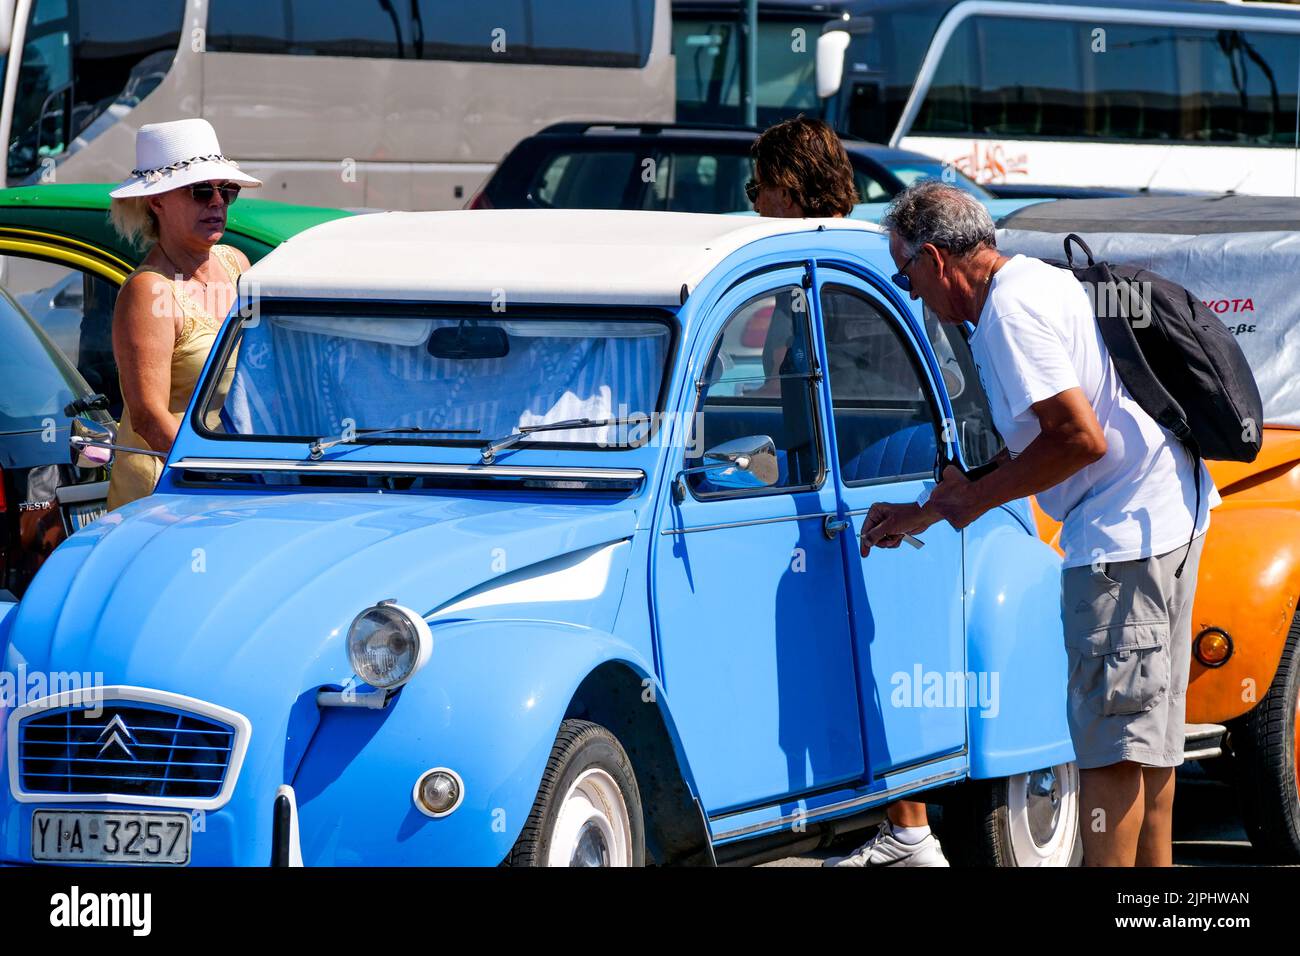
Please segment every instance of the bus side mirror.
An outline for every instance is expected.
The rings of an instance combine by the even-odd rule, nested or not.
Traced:
[[[16,10],[16,0],[0,0],[0,56],[3,56],[9,52],[11,46]]]
[[[815,71],[817,95],[823,99],[829,98],[839,91],[842,82],[845,56],[851,37],[847,31],[835,29],[822,34],[817,38]]]

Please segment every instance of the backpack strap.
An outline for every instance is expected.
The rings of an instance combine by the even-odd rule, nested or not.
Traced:
[[[1191,443],[1193,436],[1182,407],[1159,381],[1138,344],[1130,314],[1108,315],[1096,314],[1097,322],[1119,377],[1141,407],[1183,444]],[[1102,264],[1083,271],[1091,274],[1081,275],[1078,269],[1075,273],[1083,282],[1093,284],[1094,292],[1102,283],[1129,284],[1130,280],[1115,276]],[[1121,302],[1127,301],[1124,296],[1113,296]],[[1141,388],[1142,394],[1134,393],[1134,387]]]
[[[1196,501],[1192,517],[1192,526],[1187,547],[1183,557],[1175,572],[1175,578],[1180,578],[1190,554],[1191,548],[1196,536],[1202,492],[1202,459],[1197,445],[1194,439],[1190,439],[1184,443],[1192,457],[1194,472],[1194,479],[1196,495],[1195,500]]]

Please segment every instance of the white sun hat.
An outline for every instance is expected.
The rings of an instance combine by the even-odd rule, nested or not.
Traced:
[[[136,139],[136,167],[126,181],[110,193],[111,198],[120,199],[156,195],[199,182],[216,181],[234,182],[249,187],[261,187],[261,181],[238,169],[238,164],[223,157],[214,127],[205,119],[194,118],[140,126]]]

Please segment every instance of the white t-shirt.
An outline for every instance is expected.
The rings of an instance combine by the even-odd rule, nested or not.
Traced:
[[[1013,457],[1022,452],[1041,431],[1030,405],[1079,386],[1097,414],[1108,447],[1105,456],[1036,497],[1041,507],[1052,517],[1063,522],[1061,541],[1066,567],[1137,559],[1172,551],[1189,543],[1196,496],[1191,456],[1179,442],[1138,406],[1118,377],[1084,289],[1070,272],[1018,254],[996,272],[970,344],[995,424]],[[1201,502],[1196,524],[1198,535],[1209,527],[1209,509],[1221,502],[1210,475],[1202,463]]]

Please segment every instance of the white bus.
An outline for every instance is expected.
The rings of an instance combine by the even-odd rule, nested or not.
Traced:
[[[134,133],[141,124],[199,115],[214,123],[226,153],[267,183],[261,197],[318,205],[423,209],[460,208],[516,141],[560,120],[673,120],[674,83],[669,0],[0,0],[0,17],[10,29],[0,110],[0,140],[8,144],[5,183],[120,181],[134,165]]]
[[[1021,0],[845,0],[846,18],[828,25],[818,43],[818,85],[829,118],[840,130],[936,156],[981,182],[1296,195],[1300,139],[1296,98],[1300,79],[1300,8],[1274,3],[1243,3],[1224,0],[1083,0],[1055,3]]]

